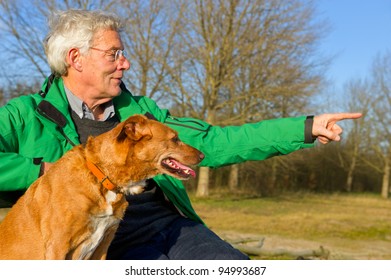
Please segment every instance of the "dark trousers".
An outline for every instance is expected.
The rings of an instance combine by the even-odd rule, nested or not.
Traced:
[[[221,239],[213,232],[203,225],[183,217],[177,219],[166,228],[157,234],[148,242],[130,247],[119,256],[109,250],[108,255],[108,260],[115,256],[115,259],[132,260],[221,260],[244,260],[249,258],[238,250],[234,248],[229,244]]]

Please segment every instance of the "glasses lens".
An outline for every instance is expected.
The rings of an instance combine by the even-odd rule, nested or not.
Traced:
[[[115,61],[119,60],[120,58],[125,57],[125,51],[121,50],[116,50],[115,57]]]

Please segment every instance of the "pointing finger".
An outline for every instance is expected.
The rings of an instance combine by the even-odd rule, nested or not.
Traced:
[[[346,119],[356,119],[361,117],[362,115],[362,113],[337,113],[333,114],[330,114],[330,120],[337,121],[343,120]]]

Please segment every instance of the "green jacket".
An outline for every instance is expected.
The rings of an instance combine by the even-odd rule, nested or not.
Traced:
[[[70,115],[68,103],[61,78],[57,78],[53,80],[46,80],[40,93],[19,97],[12,100],[0,110],[0,194],[10,191],[23,190],[28,188],[30,184],[38,178],[41,161],[48,162],[54,162],[74,146],[70,143],[79,144],[78,135]],[[124,88],[121,95],[113,99],[116,113],[121,121],[134,114],[141,114],[150,113],[159,121],[168,125],[179,132],[181,140],[199,149],[206,155],[200,166],[218,167],[250,160],[262,160],[277,155],[286,154],[302,148],[309,147],[313,145],[304,143],[305,117],[277,119],[239,126],[219,127],[210,125],[202,121],[190,118],[178,118],[171,116],[169,112],[158,107],[155,102],[145,96],[134,96]],[[195,220],[201,221],[193,209],[183,184],[178,180],[165,175],[154,178],[169,200],[186,216]],[[52,105],[59,110],[53,111]]]

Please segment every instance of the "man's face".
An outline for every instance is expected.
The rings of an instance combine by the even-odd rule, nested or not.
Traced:
[[[88,86],[91,90],[88,91],[91,98],[102,99],[106,98],[111,99],[117,96],[121,93],[120,85],[124,72],[130,68],[130,63],[125,57],[117,54],[117,60],[115,54],[117,50],[123,50],[124,48],[119,33],[112,30],[101,30],[96,33],[92,46],[89,51],[89,52],[85,57],[83,64],[83,76],[82,74],[83,83]]]

